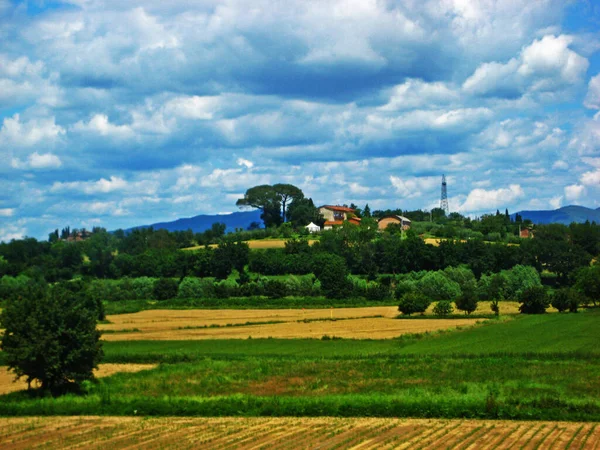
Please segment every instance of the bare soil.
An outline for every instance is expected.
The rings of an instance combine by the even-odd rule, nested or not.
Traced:
[[[336,448],[377,449],[398,448],[402,449],[423,448],[499,449],[510,448],[596,449],[600,447],[600,426],[595,423],[486,421],[470,420],[339,418],[150,418],[124,417],[29,417],[0,419],[0,449],[59,448],[63,449],[76,448],[96,449],[147,448],[231,448],[250,449],[259,448],[282,449],[310,448],[329,449]]]

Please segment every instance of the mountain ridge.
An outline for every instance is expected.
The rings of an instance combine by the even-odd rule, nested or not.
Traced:
[[[569,205],[553,210],[524,210],[511,215],[513,219],[518,213],[524,220],[527,219],[531,220],[535,224],[559,223],[567,225],[573,222],[582,223],[589,219],[590,222],[594,221],[600,224],[600,208],[594,209],[576,205]]]
[[[226,232],[231,232],[238,228],[247,229],[252,222],[258,222],[262,225],[262,221],[260,217],[261,213],[258,209],[251,211],[234,212],[229,214],[219,214],[211,215],[203,214],[186,218],[180,218],[173,221],[157,223],[132,227],[125,230],[127,232],[139,229],[151,228],[158,229],[164,229],[168,231],[186,231],[189,229],[196,233],[202,232],[208,230],[215,223],[224,223],[226,226]]]

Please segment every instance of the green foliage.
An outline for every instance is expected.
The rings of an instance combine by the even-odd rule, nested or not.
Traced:
[[[348,277],[348,270],[345,262],[343,258],[336,255],[325,253],[319,253],[313,260],[313,272],[320,282],[323,294],[328,298],[338,299],[346,297],[351,291],[352,285]]]
[[[166,300],[176,298],[178,293],[178,284],[177,280],[169,278],[161,278],[155,281],[153,289],[153,295],[156,300]]]
[[[453,313],[454,309],[452,305],[452,302],[445,300],[441,301],[438,301],[436,305],[433,310],[433,314],[440,316],[445,316],[449,315]]]
[[[505,293],[506,299],[517,299],[525,289],[532,287],[541,286],[541,279],[539,274],[535,268],[530,266],[516,265],[511,269],[503,272],[506,278]]]
[[[186,277],[180,282],[178,289],[177,297],[190,299],[195,298],[199,298],[203,297],[205,293],[204,290],[205,285],[202,279],[195,277]]]
[[[550,299],[547,294],[546,289],[542,286],[534,286],[523,290],[521,293],[519,300],[521,304],[520,309],[521,313],[528,314],[541,314],[546,312],[546,310],[550,305]]]
[[[478,305],[477,288],[477,284],[475,280],[469,281],[471,282],[466,282],[462,287],[462,292],[460,296],[456,298],[455,303],[457,309],[463,311],[469,315],[476,310]]]
[[[421,293],[419,292],[409,292],[404,294],[400,300],[398,310],[406,315],[410,315],[415,313],[419,313],[423,314],[427,309],[431,303],[430,299]]]
[[[593,266],[580,269],[576,274],[575,288],[584,296],[595,305],[600,301],[600,265],[597,264]]]
[[[376,301],[385,301],[391,298],[389,285],[386,285],[382,283],[375,282],[371,282],[367,284],[366,295],[367,300]]]
[[[417,291],[417,284],[412,280],[406,279],[397,282],[395,292],[395,298],[398,299],[402,298],[406,293],[413,292]]]
[[[472,286],[473,283],[476,283],[476,279],[471,269],[467,267],[463,266],[454,267],[448,266],[450,267],[445,268],[443,272],[447,278],[459,284],[461,290],[467,285]]]
[[[9,369],[13,370],[18,378],[25,377],[28,383],[38,379],[43,389],[58,393],[64,392],[71,384],[79,386],[83,381],[93,379],[93,370],[98,364],[102,356],[102,346],[100,340],[100,334],[96,329],[96,321],[99,314],[96,303],[84,295],[70,291],[59,285],[51,288],[38,284],[30,284],[21,298],[8,300],[0,316],[0,327],[5,329],[0,345]]]
[[[568,311],[571,312],[577,312],[579,305],[581,301],[580,294],[575,290],[571,288],[563,288],[554,292],[552,296],[551,301],[552,306],[560,312]]]
[[[416,283],[418,290],[427,297],[433,300],[453,300],[461,294],[461,290],[459,284],[445,276],[443,271],[437,272],[429,272]]]

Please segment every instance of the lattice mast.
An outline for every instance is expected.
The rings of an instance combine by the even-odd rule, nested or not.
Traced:
[[[447,216],[449,213],[449,208],[447,196],[447,185],[445,175],[442,175],[441,194],[440,207],[445,213]]]

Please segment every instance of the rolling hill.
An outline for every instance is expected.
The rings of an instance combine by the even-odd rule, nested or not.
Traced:
[[[260,218],[261,213],[258,209],[252,211],[236,212],[229,214],[205,215],[200,215],[188,218],[183,218],[170,222],[163,222],[133,227],[124,231],[130,231],[135,229],[152,227],[155,229],[164,229],[170,231],[185,231],[190,229],[194,232],[202,232],[211,228],[212,224],[217,223],[223,223],[227,226],[226,231],[231,232],[238,228],[247,229],[252,222],[258,222],[262,225],[262,221]]]
[[[587,208],[582,206],[570,205],[554,210],[522,211],[518,212],[524,220],[529,219],[536,224],[561,223],[567,225],[573,222],[581,223],[587,220],[600,223],[600,208],[596,209]],[[513,218],[517,214],[512,214]]]

